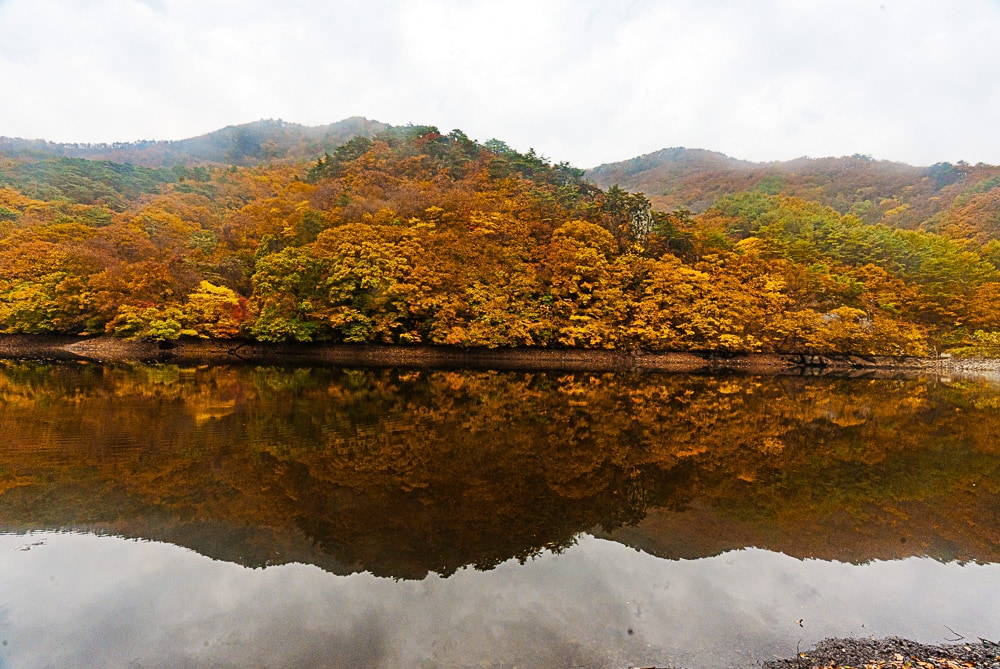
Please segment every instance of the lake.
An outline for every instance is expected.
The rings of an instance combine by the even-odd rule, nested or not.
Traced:
[[[1000,638],[1000,386],[987,380],[616,374],[237,366],[117,365],[0,361],[0,667],[626,667],[630,666],[741,667],[802,651],[824,637],[898,635],[929,643]]]

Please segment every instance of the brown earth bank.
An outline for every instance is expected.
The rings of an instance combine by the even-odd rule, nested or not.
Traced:
[[[267,344],[249,341],[194,339],[163,342],[103,337],[82,337],[51,335],[0,335],[0,359],[39,359],[105,362],[129,362],[299,364],[340,366],[456,368],[520,370],[709,372],[778,373],[812,375],[829,374],[867,376],[905,375],[927,372],[981,372],[1000,371],[1000,360],[988,359],[931,358],[853,355],[759,354],[733,354],[721,352],[660,352],[588,349],[468,348],[441,346],[416,346],[340,344]]]
[[[762,664],[762,669],[900,669],[904,668],[925,669],[962,669],[967,668],[1000,669],[1000,644],[982,638],[974,642],[942,645],[927,645],[900,638],[892,637],[883,639],[849,638],[825,639],[814,648],[800,653],[794,658],[771,661]]]

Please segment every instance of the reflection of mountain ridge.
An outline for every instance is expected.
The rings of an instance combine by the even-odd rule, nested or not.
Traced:
[[[777,531],[771,526],[736,520],[698,502],[681,512],[662,509],[650,509],[645,518],[634,526],[623,527],[611,532],[599,530],[593,534],[664,559],[698,559],[750,547],[780,552],[795,558],[858,563],[914,557],[929,557],[944,562],[956,561],[995,562],[1000,558],[1000,548],[989,538],[968,533],[953,525],[948,513],[932,507],[909,505],[906,523],[897,518],[888,518],[881,522],[856,523],[846,512],[831,514],[800,525],[788,524]],[[1000,502],[996,495],[985,495],[981,505],[982,517],[996,519],[996,511]]]
[[[483,568],[570,545],[578,533],[603,526],[602,535],[664,557],[700,557],[751,544],[794,555],[858,562],[926,554],[942,559],[1000,562],[1000,485],[997,450],[999,390],[979,383],[940,385],[922,381],[742,377],[638,376],[437,371],[143,367],[7,363],[0,367],[0,432],[10,437],[0,448],[0,524],[13,530],[86,529],[183,545],[205,555],[254,567],[302,561],[339,574],[362,570],[381,575],[416,579],[431,571],[446,575],[468,564]]]
[[[100,523],[93,525],[72,525],[63,527],[30,525],[0,525],[0,534],[8,534],[50,531],[114,536],[132,540],[164,543],[188,549],[211,559],[236,564],[253,569],[292,563],[311,564],[336,575],[345,575],[365,571],[361,565],[346,565],[316,547],[310,539],[287,528],[278,531],[273,528],[231,525],[223,522],[186,522],[162,520],[139,519],[131,522]]]

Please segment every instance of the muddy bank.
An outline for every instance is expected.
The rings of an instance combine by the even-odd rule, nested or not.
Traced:
[[[978,639],[973,642],[956,643],[939,646],[921,644],[900,638],[868,639],[840,638],[823,640],[815,648],[799,653],[798,657],[762,663],[763,669],[797,669],[863,667],[867,669],[891,669],[908,667],[928,669],[956,669],[970,667],[981,669],[1000,669],[1000,644],[986,640]]]
[[[1000,370],[1000,361],[845,355],[829,356],[789,354],[741,354],[560,349],[471,349],[443,346],[414,346],[323,344],[274,344],[229,340],[183,340],[171,342],[155,342],[104,337],[82,337],[35,335],[0,335],[0,359],[40,359],[103,362],[168,362],[182,364],[237,363],[340,366],[592,371],[659,371],[692,373],[733,372],[813,375],[886,376],[931,373],[994,372]]]

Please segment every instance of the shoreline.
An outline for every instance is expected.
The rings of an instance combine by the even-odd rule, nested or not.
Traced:
[[[846,638],[827,638],[808,650],[798,653],[796,657],[761,662],[762,669],[837,669],[851,667],[864,667],[868,669],[904,669],[908,667],[919,667],[925,669],[961,669],[967,667],[982,669],[992,669],[1000,667],[1000,644],[987,639],[965,640],[964,637],[942,645],[925,644],[898,637],[874,638]]]
[[[267,364],[377,367],[495,369],[512,371],[670,372],[675,373],[735,373],[815,376],[828,375],[869,377],[1000,373],[1000,359],[929,358],[855,355],[851,354],[821,355],[760,353],[733,354],[716,352],[670,352],[634,350],[510,348],[463,348],[451,346],[413,346],[366,344],[270,344],[241,340],[182,340],[163,342],[122,339],[108,336],[86,337],[55,335],[0,335],[0,359],[71,361],[102,363]]]

